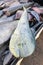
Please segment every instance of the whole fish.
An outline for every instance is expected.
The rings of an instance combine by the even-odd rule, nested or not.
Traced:
[[[35,42],[36,44],[34,34],[32,34],[32,32],[29,26],[28,17],[27,19],[28,15],[27,17],[27,11],[25,9],[18,23],[18,25],[16,29],[12,35],[11,38],[9,46],[9,48],[11,52],[14,56],[18,58],[19,57],[24,57],[22,58],[29,56],[34,52],[35,48]]]

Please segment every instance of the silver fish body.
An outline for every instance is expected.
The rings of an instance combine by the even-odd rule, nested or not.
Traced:
[[[35,40],[34,35],[33,35],[31,30],[28,24],[27,13],[27,11],[25,10],[20,19],[18,25],[16,29],[11,37],[9,48],[12,54],[16,57],[25,57],[29,56],[34,52],[35,48]]]

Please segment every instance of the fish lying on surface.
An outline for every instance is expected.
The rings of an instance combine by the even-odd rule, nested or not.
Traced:
[[[24,57],[22,58],[29,56],[34,52],[35,48],[35,38],[33,34],[32,33],[31,29],[30,29],[28,20],[27,15],[27,11],[25,10],[22,15],[19,21],[18,25],[16,29],[12,35],[11,38],[9,48],[12,54],[16,57]]]

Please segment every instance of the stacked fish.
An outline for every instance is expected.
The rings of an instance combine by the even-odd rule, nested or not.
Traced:
[[[16,63],[19,59],[19,57],[23,57],[23,58],[28,56],[32,54],[35,49],[35,40],[37,37],[36,38],[38,31],[39,33],[39,31],[43,26],[43,7],[38,4],[39,3],[34,3],[33,1],[31,2],[27,1],[29,0],[22,1],[24,0],[16,1],[14,0],[9,2],[7,1],[0,1],[0,56],[2,63],[1,65],[12,65],[16,64]],[[22,8],[25,7],[25,10]]]

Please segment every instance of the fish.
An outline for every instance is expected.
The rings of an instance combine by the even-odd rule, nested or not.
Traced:
[[[30,28],[28,22],[29,24],[27,16],[27,10],[25,9],[20,19],[16,29],[15,30],[11,37],[9,45],[9,49],[12,54],[17,58],[21,57],[22,58],[29,56],[35,51],[35,45],[36,43],[35,38],[33,33],[32,35],[32,32]]]

